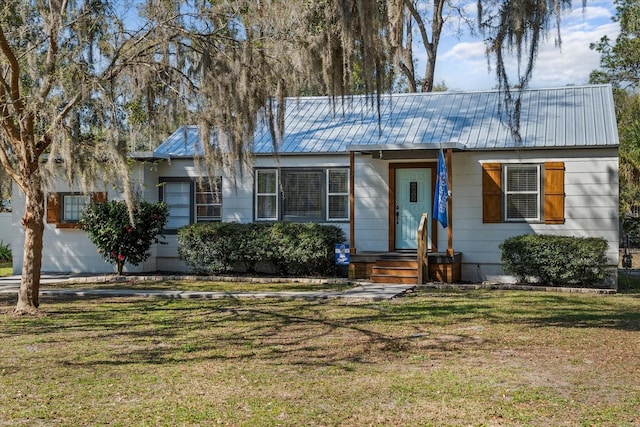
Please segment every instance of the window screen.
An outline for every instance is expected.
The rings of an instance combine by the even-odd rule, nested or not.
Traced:
[[[319,220],[323,219],[323,171],[285,171],[283,174],[283,220]]]
[[[169,208],[169,214],[166,226],[167,229],[176,229],[190,224],[190,216],[191,182],[165,182],[163,185],[163,200]]]
[[[332,170],[328,170],[327,181],[328,179],[328,205],[327,220],[348,220],[348,213],[349,199],[348,170],[344,169],[334,169]]]
[[[505,191],[506,207],[506,220],[535,220],[540,219],[540,170],[538,165],[505,165],[506,187]]]
[[[205,222],[220,221],[222,212],[222,181],[220,176],[218,178],[211,180],[204,179],[200,182],[196,184],[195,201],[196,222]]]
[[[261,220],[272,220],[277,219],[277,205],[278,201],[277,196],[277,170],[256,170],[256,219]]]
[[[89,204],[91,200],[90,196],[86,195],[64,195],[62,205],[62,218],[63,222],[78,222],[84,211]]]

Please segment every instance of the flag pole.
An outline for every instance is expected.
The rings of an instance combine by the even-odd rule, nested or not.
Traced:
[[[452,215],[452,177],[453,173],[452,166],[452,149],[448,148],[446,152],[446,162],[448,174],[447,173],[448,189],[450,190],[450,194],[447,201],[447,205],[448,225],[447,229],[448,243],[447,254],[453,258],[454,252],[453,248]]]

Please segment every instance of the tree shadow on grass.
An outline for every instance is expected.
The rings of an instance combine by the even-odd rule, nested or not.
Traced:
[[[520,324],[539,327],[603,328],[640,331],[640,306],[626,301],[622,304],[611,297],[577,298],[570,295],[484,291],[480,292],[435,292],[383,302],[346,302],[342,300],[299,300],[255,299],[183,300],[152,298],[52,298],[46,301],[46,315],[40,318],[18,318],[4,322],[0,338],[32,336],[37,343],[50,346],[79,345],[78,350],[58,359],[60,365],[84,367],[141,364],[165,364],[208,361],[262,361],[266,363],[308,366],[333,366],[347,370],[351,364],[406,357],[410,354],[446,354],[453,351],[494,345],[491,339],[479,340],[474,331],[461,332],[460,325],[489,325]]]
[[[345,367],[349,362],[365,363],[372,354],[377,358],[383,353],[397,358],[413,347],[415,327],[407,328],[407,323],[420,322],[420,331],[428,328],[433,319],[447,317],[447,309],[416,306],[417,312],[398,310],[393,305],[373,303],[346,304],[335,301],[282,301],[270,299],[250,300],[206,300],[194,307],[193,303],[177,300],[148,299],[127,301],[86,301],[81,304],[48,302],[47,315],[44,319],[17,319],[19,325],[4,329],[3,335],[8,336],[28,333],[38,337],[39,344],[60,345],[71,340],[99,343],[102,350],[93,352],[91,348],[83,350],[84,357],[68,356],[59,362],[66,366],[157,364],[212,360],[261,360],[271,363],[285,363],[297,365]],[[423,346],[439,352],[449,351],[453,345],[450,341],[430,338],[431,342]],[[404,325],[402,332],[397,333],[387,327],[393,323]],[[460,334],[456,339],[456,345],[474,339]],[[87,306],[86,302],[93,303],[93,309]],[[431,313],[425,318],[425,310]]]

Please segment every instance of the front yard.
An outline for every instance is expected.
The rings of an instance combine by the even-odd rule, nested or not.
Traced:
[[[504,291],[439,291],[420,289],[415,293],[386,302],[243,300],[88,299],[43,298],[41,318],[11,316],[15,295],[0,295],[0,425],[252,425],[342,425],[467,425],[640,426],[640,294],[606,296]]]

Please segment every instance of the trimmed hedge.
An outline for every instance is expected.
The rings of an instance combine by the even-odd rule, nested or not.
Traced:
[[[520,283],[525,283],[531,280],[554,286],[578,285],[583,286],[592,286],[602,282],[606,277],[606,259],[607,241],[602,238],[584,238],[565,236],[527,234],[509,238],[500,245],[502,253],[501,257],[505,273],[515,275]]]
[[[335,274],[334,255],[335,245],[345,241],[345,234],[339,227],[309,223],[280,223],[204,223],[194,224],[178,230],[178,250],[181,258],[198,274],[216,274],[239,270],[247,272],[254,272],[262,266],[270,266],[277,274],[292,275],[331,275]]]

